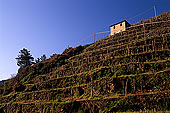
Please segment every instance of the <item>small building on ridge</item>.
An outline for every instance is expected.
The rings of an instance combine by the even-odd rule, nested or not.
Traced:
[[[130,27],[130,24],[125,20],[122,21],[117,23],[110,26],[110,35],[113,35],[120,32],[125,31],[127,27]]]

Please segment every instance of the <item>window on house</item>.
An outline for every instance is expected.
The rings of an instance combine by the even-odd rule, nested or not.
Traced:
[[[122,26],[122,23],[120,23],[120,26]]]
[[[115,26],[113,26],[113,29],[115,29]]]

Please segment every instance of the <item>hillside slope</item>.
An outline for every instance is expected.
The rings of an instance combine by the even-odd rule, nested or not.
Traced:
[[[170,35],[170,12],[158,16],[157,18],[152,18],[132,26],[125,31],[95,42],[95,43],[89,45],[66,49],[62,54],[59,54],[47,60],[19,70],[17,76],[7,81],[3,87],[0,87],[0,112],[8,113],[9,112],[39,112],[43,113],[58,112],[95,112],[136,111],[155,110],[153,111],[166,110],[170,110]]]
[[[5,82],[5,80],[1,80],[0,82],[0,86],[4,86],[3,85]]]

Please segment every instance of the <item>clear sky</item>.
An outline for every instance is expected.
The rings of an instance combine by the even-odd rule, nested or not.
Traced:
[[[126,19],[132,24],[138,22],[142,19],[146,19],[154,16],[154,12],[153,9],[148,11],[148,12],[129,21],[128,18],[132,17],[151,8],[156,4],[157,14],[161,14],[170,10],[170,0],[0,0],[0,80],[3,79],[10,78],[10,74],[17,73],[18,65],[17,67],[15,58],[16,58],[20,49],[24,48],[24,47],[31,51],[34,58],[41,56],[42,54],[46,54],[48,57],[54,53],[60,53],[66,48],[70,45],[96,32],[105,31],[109,30],[110,25],[123,20]],[[86,41],[81,44],[87,43]]]

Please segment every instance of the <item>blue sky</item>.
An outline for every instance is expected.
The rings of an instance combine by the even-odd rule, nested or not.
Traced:
[[[156,4],[157,13],[158,15],[162,13],[166,12],[170,10],[170,0],[0,0],[0,80],[3,79],[10,78],[10,74],[17,73],[18,65],[17,67],[15,58],[17,57],[19,50],[25,47],[30,51],[34,58],[41,56],[42,54],[46,54],[48,57],[54,53],[60,53],[66,48],[76,42],[96,32],[105,31],[109,30],[110,25],[123,20],[134,16],[153,7]],[[147,12],[147,13],[137,17],[129,21],[129,23],[134,23],[138,22],[142,19],[146,19],[154,16],[154,12],[153,9]],[[90,43],[92,40],[92,38],[81,43],[82,44]]]

